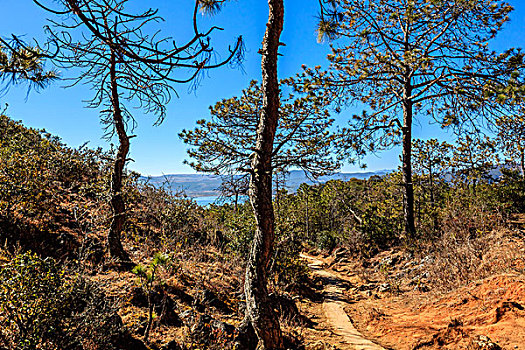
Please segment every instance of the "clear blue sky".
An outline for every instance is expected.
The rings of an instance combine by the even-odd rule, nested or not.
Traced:
[[[243,71],[224,67],[210,72],[196,92],[189,94],[187,86],[178,86],[179,98],[174,98],[169,106],[165,122],[159,127],[153,127],[153,116],[143,115],[138,111],[134,114],[139,125],[135,132],[138,136],[131,141],[131,157],[135,160],[128,167],[147,175],[154,175],[178,173],[193,173],[192,169],[181,163],[186,157],[186,147],[176,135],[184,128],[193,128],[197,119],[208,118],[208,107],[223,98],[236,95],[253,79],[260,80],[260,56],[257,52],[260,47],[267,17],[267,2],[263,0],[240,0],[230,2],[216,17],[200,17],[201,28],[214,24],[224,28],[223,32],[216,32],[213,38],[215,48],[226,56],[227,45],[234,43],[236,36],[243,34],[247,50]],[[91,147],[101,146],[108,149],[108,143],[102,139],[103,131],[97,110],[85,108],[85,101],[93,96],[87,85],[66,89],[62,88],[63,83],[57,82],[51,87],[38,93],[31,92],[27,100],[25,87],[12,87],[6,95],[0,97],[0,104],[9,103],[8,115],[14,119],[21,120],[28,126],[43,128],[59,136],[70,146],[76,147],[88,141]],[[279,73],[282,78],[300,72],[302,63],[310,66],[326,64],[326,55],[329,51],[328,44],[317,44],[315,31],[318,0],[285,0],[285,28],[281,40],[287,45],[281,49],[282,56],[279,62]],[[42,39],[47,14],[33,4],[31,0],[0,0],[2,19],[0,23],[0,36],[5,37],[11,34],[25,35],[26,41],[34,37]],[[166,21],[162,26],[164,35],[183,40],[191,35],[191,12],[194,4],[193,0],[172,0],[142,1],[134,0],[129,3],[145,4],[157,8]],[[525,33],[525,0],[509,0],[515,8],[510,21],[491,47],[496,50],[524,46],[523,37]],[[397,167],[399,150],[395,149],[366,159],[369,170],[376,170]],[[439,128],[415,124],[413,136],[423,138],[443,136]],[[358,166],[346,165],[343,171],[358,171]]]

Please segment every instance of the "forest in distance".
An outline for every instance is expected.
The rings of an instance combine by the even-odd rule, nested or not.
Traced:
[[[0,339],[0,350],[65,349],[197,350],[208,349],[264,350],[427,349],[525,349],[525,66],[522,48],[508,46],[525,11],[517,0],[320,0],[304,4],[297,0],[269,0],[263,5],[223,0],[187,0],[170,4],[132,0],[33,0],[25,4],[5,4],[9,14],[21,21],[24,14],[45,20],[44,37],[17,33],[16,21],[0,26]],[[71,117],[73,95],[83,102],[78,118],[89,108],[103,126],[105,147],[71,146],[58,135],[25,122],[27,116],[11,113],[10,98],[15,102],[20,91],[45,125],[49,111]],[[167,125],[186,149],[185,164],[197,173],[149,177],[135,170],[134,147],[147,145],[151,158],[166,151],[158,146]],[[172,124],[169,109],[182,102],[187,113],[207,101],[192,104],[180,92],[188,88],[197,101],[208,80],[217,85],[206,115]],[[316,21],[310,45],[288,25],[289,12],[300,8]],[[365,171],[371,156],[390,170],[379,156],[394,153],[400,159],[393,170]],[[151,115],[157,131],[140,139],[145,115]],[[61,105],[51,98],[37,99],[50,91],[63,93]],[[230,11],[251,15],[239,24]],[[83,134],[81,119],[70,135]],[[223,33],[233,29],[234,38],[225,43]],[[361,172],[347,172],[349,164],[363,167]],[[227,82],[214,79],[214,73],[230,76]],[[301,54],[286,49],[304,45]],[[224,91],[239,85],[234,95]],[[238,70],[249,79],[235,78]]]

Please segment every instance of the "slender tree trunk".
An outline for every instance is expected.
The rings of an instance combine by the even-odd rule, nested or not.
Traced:
[[[520,153],[520,162],[521,178],[524,179],[525,179],[525,151],[522,150]]]
[[[432,171],[432,168],[430,166],[429,176],[430,174],[430,200],[431,204],[432,216],[434,231],[437,232],[439,227],[438,219],[436,210],[435,195],[434,181],[433,177],[434,175]]]
[[[153,314],[154,304],[151,297],[151,293],[148,289],[147,293],[148,313],[148,320],[145,331],[144,336],[144,342],[148,344],[149,336],[153,320]]]
[[[412,94],[412,87],[408,78],[404,88],[403,114],[402,157],[402,170],[404,190],[403,206],[404,208],[404,228],[406,237],[411,239],[415,238],[414,207],[414,192],[412,178],[412,164],[411,160],[412,140],[413,103],[410,98]]]
[[[276,194],[275,199],[275,211],[276,221],[279,222],[280,218],[280,192],[279,194],[280,186],[280,180],[279,178],[280,174],[274,174],[275,178],[275,185],[276,189],[275,194]]]
[[[434,175],[431,169],[430,169],[429,173],[430,189],[430,201],[433,208],[435,204],[434,186],[434,184],[433,177]]]
[[[108,237],[108,246],[111,257],[127,262],[131,260],[121,244],[121,235],[126,219],[125,214],[126,208],[122,193],[123,173],[130,145],[126,130],[122,112],[120,105],[116,72],[116,57],[114,52],[111,52],[111,59],[110,75],[111,83],[111,100],[114,126],[119,140],[119,144],[116,157],[114,161],[111,179],[111,207],[113,212],[113,216]]]
[[[252,171],[250,182],[250,198],[256,221],[256,230],[253,241],[252,249],[247,264],[245,281],[246,315],[252,326],[259,340],[258,349],[283,349],[283,339],[278,320],[268,296],[267,283],[268,268],[273,249],[275,233],[274,211],[272,201],[272,157],[274,138],[278,123],[280,95],[277,71],[278,49],[280,45],[280,37],[283,27],[284,7],[283,0],[268,0],[269,8],[269,16],[266,31],[262,45],[262,81],[263,101],[262,112],[258,124],[256,145],[251,165]]]
[[[312,237],[310,236],[309,217],[309,209],[308,192],[306,192],[306,197],[305,204],[306,204],[305,208],[305,212],[306,230],[306,235],[310,241]]]

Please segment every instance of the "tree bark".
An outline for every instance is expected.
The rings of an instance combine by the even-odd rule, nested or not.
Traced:
[[[269,8],[269,16],[266,30],[262,45],[262,79],[263,105],[257,129],[257,139],[252,161],[249,194],[256,221],[256,228],[251,251],[247,265],[245,279],[246,317],[250,322],[259,340],[258,349],[283,349],[283,339],[278,320],[268,296],[267,283],[268,268],[273,249],[275,234],[274,212],[272,201],[272,156],[274,139],[278,123],[279,113],[280,95],[277,71],[278,49],[280,45],[280,36],[283,28],[284,8],[283,0],[268,0]]]
[[[310,236],[309,215],[309,202],[308,200],[309,196],[308,191],[306,191],[305,204],[305,214],[306,232],[306,238],[307,236],[309,240],[312,240],[312,237]]]
[[[438,232],[439,226],[438,216],[436,211],[435,192],[434,181],[433,176],[434,178],[434,174],[432,171],[432,166],[429,167],[430,185],[430,199],[432,212],[432,216],[434,231],[436,233]]]
[[[111,184],[110,188],[111,194],[111,205],[113,216],[108,236],[108,245],[110,256],[124,262],[129,262],[130,258],[124,249],[121,242],[121,235],[126,219],[125,214],[126,208],[122,193],[123,173],[130,145],[126,130],[122,112],[120,105],[116,72],[116,56],[113,50],[111,54],[110,69],[111,99],[113,119],[114,126],[119,140],[119,144],[116,156],[113,165],[113,169],[111,177]]]
[[[402,171],[404,191],[403,201],[404,217],[404,231],[406,237],[410,239],[414,239],[416,233],[414,219],[414,193],[412,177],[412,164],[411,160],[412,142],[413,101],[411,101],[412,87],[408,78],[404,88],[403,113],[402,142]]]
[[[521,178],[524,179],[525,179],[525,151],[522,150],[520,153],[520,162]]]

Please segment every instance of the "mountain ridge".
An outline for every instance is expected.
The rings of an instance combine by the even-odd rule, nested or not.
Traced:
[[[167,174],[158,176],[142,176],[141,179],[156,186],[162,186],[163,184],[174,191],[183,191],[187,196],[196,198],[200,197],[217,196],[221,193],[218,189],[221,184],[222,175],[204,174]],[[343,172],[322,176],[316,180],[311,179],[301,170],[292,170],[287,177],[286,182],[286,187],[290,192],[295,192],[302,183],[310,184],[324,183],[331,180],[340,180],[347,181],[353,178],[362,179],[367,179],[373,176],[382,176],[394,171],[391,169],[385,169],[381,170],[364,172]]]

